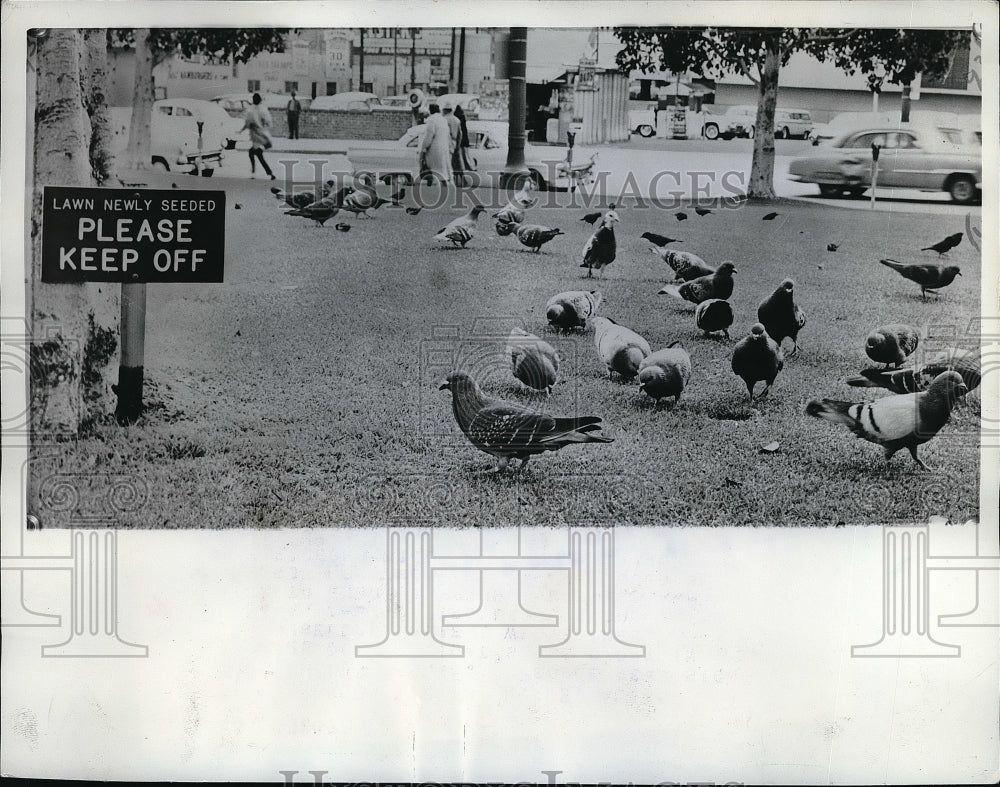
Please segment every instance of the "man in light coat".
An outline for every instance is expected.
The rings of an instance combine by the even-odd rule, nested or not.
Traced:
[[[439,181],[450,182],[452,175],[451,165],[452,141],[451,130],[448,122],[440,113],[439,104],[431,103],[428,108],[430,113],[426,122],[426,126],[419,150],[420,160],[420,179],[428,178]]]
[[[442,104],[441,111],[443,116],[448,124],[451,139],[450,150],[452,155],[461,143],[461,123],[458,117],[454,113],[453,105],[447,101]]]

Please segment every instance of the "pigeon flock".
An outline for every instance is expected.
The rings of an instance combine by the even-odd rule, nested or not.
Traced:
[[[944,428],[958,399],[981,384],[979,354],[954,350],[916,366],[904,367],[919,346],[920,332],[910,324],[894,323],[872,329],[862,349],[878,367],[866,368],[845,380],[849,386],[880,389],[887,393],[873,402],[846,402],[829,399],[811,399],[803,414],[842,425],[862,439],[882,446],[887,460],[904,447],[921,469],[928,470],[916,450]],[[544,308],[545,329],[559,333],[593,331],[594,347],[610,378],[633,384],[658,407],[668,399],[676,406],[692,379],[700,379],[687,349],[677,339],[655,351],[644,337],[609,316],[598,313],[603,301],[601,291],[581,289],[562,292],[550,297]],[[602,433],[603,416],[556,417],[523,405],[489,398],[468,372],[454,370],[439,387],[451,392],[454,420],[473,446],[497,459],[497,472],[506,469],[511,459],[520,459],[519,474],[532,456],[576,444],[613,442]],[[731,371],[744,383],[751,403],[768,395],[785,366],[800,348],[799,335],[807,326],[806,314],[796,302],[794,281],[786,277],[759,305],[750,332],[735,342],[730,357]],[[694,307],[694,323],[702,338],[728,342],[735,315],[730,300],[736,286],[737,266],[730,260],[713,266],[694,253],[667,248],[682,240],[646,231],[640,237],[674,275],[658,292],[672,297],[684,308]],[[387,200],[378,196],[373,183],[362,181],[335,191],[329,181],[319,193],[288,194],[271,189],[290,215],[311,219],[319,227],[339,213],[368,218],[383,205],[402,206],[406,188],[400,188]],[[549,396],[560,379],[560,355],[552,345],[521,327],[512,328],[504,348],[512,376],[531,391]],[[539,199],[530,180],[493,217],[497,237],[512,237],[535,254],[567,234],[561,229],[526,220]],[[606,210],[585,214],[580,220],[593,228],[577,259],[588,280],[615,262],[618,250],[615,231],[622,219],[612,202]],[[950,285],[961,272],[957,266],[880,259],[881,263],[920,286],[923,298]],[[434,234],[432,240],[464,250],[477,236],[484,207],[475,205]],[[923,249],[943,255],[961,243],[961,232]],[[702,219],[714,211],[697,206],[693,211]],[[406,207],[406,215],[417,216],[420,207]],[[673,214],[678,222],[689,218],[682,210]],[[769,222],[781,214],[772,211],[762,218]],[[826,250],[835,252],[841,244],[830,243]],[[347,232],[351,225],[337,224],[339,230]]]

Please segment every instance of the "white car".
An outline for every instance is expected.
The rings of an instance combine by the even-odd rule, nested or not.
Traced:
[[[366,143],[364,147],[348,147],[347,156],[354,173],[371,173],[384,182],[396,180],[413,184],[419,175],[418,150],[426,125],[412,126],[398,141],[383,143]],[[596,151],[578,147],[573,149],[573,174],[567,164],[567,148],[525,145],[526,166],[539,189],[558,188],[572,188],[581,180],[586,180],[586,173],[579,170],[588,170],[596,159]],[[489,174],[503,172],[506,163],[508,124],[497,121],[471,121],[467,123],[470,139],[470,147],[480,179]]]
[[[344,110],[369,111],[373,108],[380,105],[380,100],[376,94],[358,91],[354,91],[325,96],[318,96],[311,101],[310,108],[318,110]]]
[[[645,109],[628,110],[628,121],[630,133],[637,134],[642,137],[647,138],[654,136],[656,132],[656,118],[657,104],[653,103],[648,105]]]
[[[178,170],[210,176],[223,159],[223,150],[232,150],[235,146],[243,120],[231,117],[218,103],[186,98],[156,100],[152,105],[150,143],[151,163],[154,168],[167,171]],[[112,107],[110,113],[114,136],[113,151],[121,154],[127,147],[132,111],[132,107]]]
[[[809,136],[813,145],[817,145],[824,141],[838,137],[850,130],[876,126],[883,126],[890,127],[899,120],[899,112],[884,112],[880,113],[866,112],[844,112],[835,116],[827,123],[814,124]]]

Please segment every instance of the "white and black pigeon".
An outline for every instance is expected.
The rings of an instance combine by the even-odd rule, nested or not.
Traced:
[[[910,393],[926,390],[937,376],[946,371],[952,370],[958,372],[969,391],[979,388],[982,376],[979,350],[948,349],[925,358],[920,365],[895,369],[885,368],[871,368],[862,370],[860,375],[849,377],[846,381],[848,385],[855,387],[883,388],[897,394]]]
[[[552,345],[536,336],[516,326],[511,332],[507,341],[506,350],[514,377],[530,388],[551,394],[553,387],[557,382],[559,363],[558,353]]]
[[[680,397],[690,378],[692,369],[690,356],[679,341],[673,341],[667,348],[651,353],[640,362],[638,369],[639,389],[658,402],[665,397],[674,397],[675,403],[679,401]]]
[[[810,401],[806,408],[806,414],[846,426],[859,438],[884,446],[887,461],[899,450],[905,448],[922,469],[929,470],[928,466],[918,458],[917,447],[933,438],[947,423],[957,399],[969,391],[958,371],[948,370],[938,375],[924,391],[920,392],[886,396],[871,403],[853,403],[827,399]]]
[[[555,228],[551,228],[535,224],[519,224],[515,226],[515,234],[520,243],[536,253],[540,252],[541,247],[559,235],[565,234],[561,229]]]
[[[752,402],[755,398],[753,390],[756,383],[762,381],[767,383],[758,398],[762,397],[768,393],[783,365],[784,356],[781,348],[767,333],[762,324],[756,323],[752,327],[749,335],[737,343],[732,354],[731,365],[733,372],[743,379]]]
[[[726,339],[730,338],[728,331],[734,321],[734,315],[732,307],[728,300],[720,299],[710,299],[699,304],[696,308],[695,315],[696,325],[707,335],[722,331]]]
[[[623,379],[633,379],[637,374],[641,361],[652,352],[647,341],[637,333],[607,317],[595,317],[592,321],[595,331],[595,344],[599,356],[607,367],[610,376],[616,373]]]
[[[610,209],[602,217],[597,228],[588,240],[583,249],[583,261],[580,267],[588,268],[587,278],[592,278],[594,268],[599,270],[611,264],[616,259],[616,242],[614,230],[614,225],[621,220],[614,209]]]
[[[676,251],[663,247],[650,246],[649,250],[670,266],[675,274],[675,283],[690,281],[699,277],[712,275],[717,270],[695,254],[688,252]]]
[[[567,332],[576,329],[584,329],[587,324],[587,320],[594,316],[602,301],[602,295],[600,291],[572,291],[562,292],[550,298],[546,304],[546,318],[553,327],[563,332]]]
[[[474,235],[474,230],[478,218],[486,209],[480,205],[475,205],[467,214],[455,219],[442,229],[434,236],[434,240],[449,241],[455,246],[464,248]]]
[[[919,333],[916,328],[905,324],[891,324],[879,328],[871,332],[866,339],[865,352],[872,361],[890,366],[899,366],[917,349],[919,342]]]
[[[599,433],[604,421],[598,416],[584,417],[556,418],[514,403],[490,400],[466,372],[452,372],[438,388],[451,391],[454,416],[462,431],[476,448],[498,459],[497,471],[504,470],[512,458],[522,460],[518,472],[524,468],[531,456],[548,451],[558,450],[568,445],[579,443],[611,443],[612,439]]]
[[[714,273],[696,278],[679,285],[669,284],[660,289],[658,294],[666,294],[675,298],[698,304],[710,299],[721,299],[726,300],[732,295],[734,283],[731,276],[737,272],[733,263],[726,260]]]
[[[781,346],[784,338],[791,338],[794,346],[788,356],[794,355],[797,350],[797,339],[799,332],[806,323],[806,318],[804,313],[794,301],[794,282],[790,279],[785,279],[772,294],[759,304],[757,314],[758,320],[764,327],[770,337]]]

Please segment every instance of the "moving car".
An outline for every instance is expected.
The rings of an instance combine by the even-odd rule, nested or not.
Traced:
[[[154,168],[167,171],[178,170],[210,176],[223,159],[223,151],[234,149],[243,120],[231,117],[218,103],[186,98],[156,100],[152,105],[150,142],[151,146],[151,163]],[[114,136],[113,151],[121,154],[127,147],[132,111],[132,107],[112,107],[110,113]],[[198,123],[202,123],[199,137]]]
[[[875,113],[871,112],[844,112],[835,116],[827,123],[814,124],[808,137],[814,146],[839,136],[850,130],[881,126],[892,126],[899,122],[899,112],[891,112]]]
[[[426,125],[413,126],[396,141],[383,143],[365,143],[364,147],[349,147],[347,157],[355,173],[369,172],[385,182],[396,180],[413,184],[419,175],[418,150]],[[502,172],[506,164],[508,124],[503,122],[470,120],[467,124],[470,138],[470,147],[480,179],[487,174]],[[576,185],[565,166],[567,149],[550,146],[534,146],[527,144],[525,148],[526,166],[539,189],[570,187]],[[576,146],[573,150],[573,168],[585,164],[598,154],[594,151]]]
[[[828,196],[860,195],[871,186],[872,144],[880,145],[881,149],[878,165],[878,186],[912,189],[931,192],[944,190],[956,203],[967,204],[981,199],[982,161],[981,148],[949,141],[949,134],[934,126],[904,125],[896,123],[849,131],[790,163],[789,174],[792,180],[817,184],[821,194]]]
[[[382,103],[376,94],[367,92],[353,91],[326,96],[318,96],[312,100],[310,108],[320,110],[345,110],[368,111]]]

